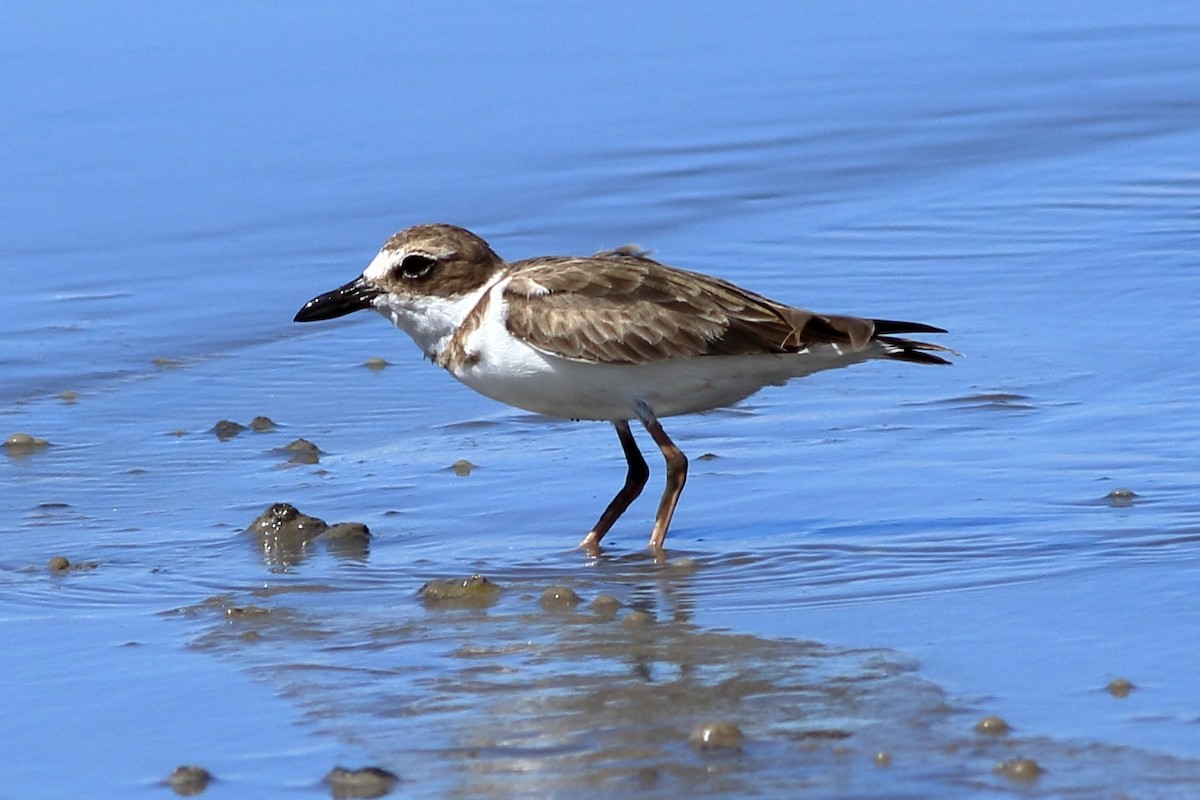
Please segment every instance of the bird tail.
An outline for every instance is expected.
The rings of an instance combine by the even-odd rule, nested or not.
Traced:
[[[926,364],[950,364],[949,360],[934,354],[939,352],[957,355],[956,351],[940,345],[896,336],[893,334],[922,333],[947,333],[944,329],[921,323],[831,315],[817,315],[802,309],[789,309],[788,313],[798,340],[848,344],[856,351],[873,346],[881,348],[883,358]]]
[[[878,336],[873,340],[883,347],[886,358],[914,363],[946,365],[952,363],[944,358],[933,353],[940,352],[959,355],[956,351],[946,347],[930,343],[909,339],[890,336]]]
[[[959,355],[956,351],[946,347],[921,341],[897,337],[892,334],[917,333],[947,333],[944,329],[921,323],[891,320],[872,320],[875,327],[874,340],[883,346],[887,358],[897,360],[925,364],[951,364],[948,360],[933,353],[941,352]]]

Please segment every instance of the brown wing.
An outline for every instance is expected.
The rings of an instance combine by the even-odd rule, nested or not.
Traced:
[[[860,350],[875,336],[875,321],[853,317],[825,316],[783,305],[719,279],[662,265],[636,250],[622,249],[586,258],[556,257],[530,259],[512,264],[512,279],[504,292],[508,331],[546,353],[579,361],[637,364],[669,359],[717,355],[742,355],[795,352],[817,343],[837,342]],[[894,334],[908,323],[889,323]],[[938,330],[925,326],[910,326],[904,330]]]

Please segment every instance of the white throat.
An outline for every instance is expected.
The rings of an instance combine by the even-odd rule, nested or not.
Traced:
[[[401,296],[394,293],[388,293],[378,296],[373,302],[375,309],[395,326],[409,335],[427,358],[435,361],[448,344],[455,331],[489,288],[485,286],[466,295],[448,298],[436,296]]]

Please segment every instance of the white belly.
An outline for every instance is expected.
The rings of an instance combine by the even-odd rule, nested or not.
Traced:
[[[537,413],[570,419],[611,420],[635,418],[638,404],[646,404],[658,418],[690,413],[731,405],[770,385],[778,385],[819,370],[844,366],[870,357],[869,353],[858,353],[848,356],[829,347],[798,354],[747,356],[708,356],[638,365],[594,364],[568,360],[545,354],[515,340],[508,346],[482,349],[476,362],[451,374],[475,391],[509,405]]]

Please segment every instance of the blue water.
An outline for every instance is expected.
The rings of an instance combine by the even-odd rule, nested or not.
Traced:
[[[163,796],[157,781],[186,760],[213,768],[225,797],[326,793],[317,780],[335,763],[384,763],[411,775],[405,794],[467,796],[470,782],[445,784],[458,761],[405,746],[429,734],[379,707],[401,665],[437,672],[441,645],[382,647],[380,672],[325,682],[287,677],[304,664],[353,671],[382,624],[430,625],[414,591],[425,579],[483,571],[523,586],[551,576],[611,592],[683,594],[688,619],[700,628],[890,651],[968,715],[999,714],[1030,740],[1134,753],[1116,769],[1124,781],[1155,774],[1154,796],[1193,797],[1200,774],[1199,608],[1194,599],[1200,556],[1200,406],[1194,342],[1200,334],[1200,10],[1190,3],[1061,5],[856,3],[567,5],[392,4],[5,6],[0,12],[0,348],[0,436],[23,430],[51,442],[41,453],[0,456],[1,797]],[[668,263],[703,270],[808,308],[938,323],[961,356],[951,369],[872,364],[767,391],[734,410],[668,421],[667,429],[692,459],[692,476],[667,544],[698,566],[685,585],[639,560],[658,491],[650,488],[605,541],[616,564],[570,551],[623,478],[622,456],[609,426],[540,420],[477,397],[425,362],[405,338],[374,316],[303,328],[289,322],[303,301],[354,276],[395,229],[426,220],[469,226],[507,257],[586,252],[637,241]],[[271,564],[237,535],[266,505],[285,500],[328,520],[362,520],[377,534],[365,561],[316,552],[296,565]],[[327,641],[290,629],[251,648],[225,642],[221,615],[194,611],[212,596],[306,615]],[[245,423],[265,413],[281,430],[220,441],[207,430],[222,417]],[[319,466],[287,466],[274,449],[303,436],[327,452]],[[896,770],[915,796],[964,796],[961,783]],[[1063,766],[1025,792],[1058,797],[1080,789]],[[295,593],[254,600],[253,590],[277,586],[332,586],[333,595]],[[53,577],[43,567],[57,553],[98,568]],[[446,690],[426,682],[411,707],[435,706]],[[1116,676],[1139,687],[1122,702],[1102,690]],[[888,796],[874,778],[852,786],[863,796]],[[1127,507],[1104,499],[1119,486],[1138,494]],[[461,458],[479,465],[466,479],[447,468]],[[378,373],[361,365],[377,355],[394,365]]]

